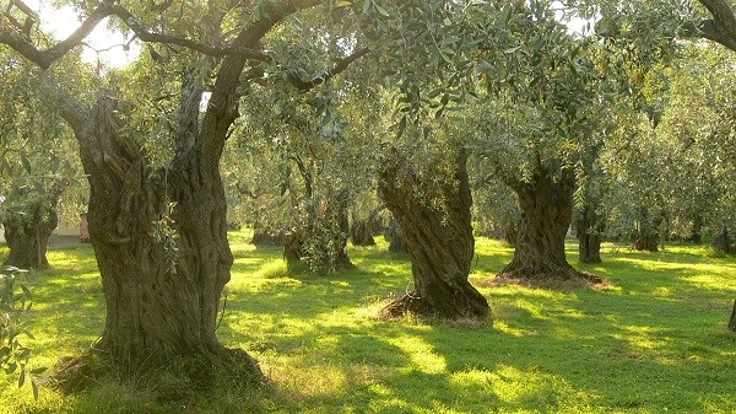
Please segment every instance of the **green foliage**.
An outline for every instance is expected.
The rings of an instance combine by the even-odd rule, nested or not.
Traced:
[[[44,368],[30,369],[28,364],[31,357],[32,349],[25,344],[25,340],[35,339],[19,320],[20,316],[31,309],[31,292],[19,278],[28,271],[12,267],[0,268],[0,369],[9,375],[17,375],[18,380],[17,385],[22,388],[29,379],[35,398],[38,398],[38,383],[34,375],[41,372]]]
[[[0,221],[23,228],[29,223],[46,221],[58,206],[60,197],[62,217],[77,219],[86,190],[79,160],[76,154],[70,130],[63,122],[56,108],[50,105],[46,97],[38,92],[38,80],[27,63],[17,61],[4,51],[0,51],[0,87],[3,91],[0,101],[0,195],[4,196],[6,202],[0,202]],[[62,198],[62,194],[68,189],[68,194]]]

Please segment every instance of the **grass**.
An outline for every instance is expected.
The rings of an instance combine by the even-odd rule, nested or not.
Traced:
[[[232,347],[242,347],[255,356],[276,385],[276,393],[252,395],[225,383],[180,407],[158,403],[155,394],[112,383],[102,383],[81,394],[66,397],[44,389],[39,401],[34,401],[28,388],[18,390],[9,379],[0,378],[0,413],[98,413],[181,412],[236,413],[257,411],[292,413],[474,413],[497,412],[736,412],[736,336],[725,329],[732,299],[736,298],[736,260],[710,257],[704,247],[672,246],[662,253],[641,253],[606,245],[603,265],[579,266],[574,244],[568,245],[569,260],[580,268],[607,277],[613,286],[607,291],[582,290],[564,293],[509,286],[479,288],[493,306],[494,325],[474,328],[414,321],[384,322],[373,318],[382,298],[408,287],[410,268],[406,258],[387,253],[385,244],[372,248],[352,248],[350,252],[357,269],[324,276],[289,275],[277,249],[256,250],[246,242],[247,233],[231,233],[231,242],[236,261],[227,290],[228,310],[218,331],[221,341]],[[31,275],[35,306],[27,318],[34,335],[35,366],[51,366],[59,357],[82,353],[100,333],[104,322],[104,304],[93,254],[88,247],[53,250],[49,258],[55,270]],[[472,281],[479,287],[511,258],[512,250],[499,242],[479,238]]]

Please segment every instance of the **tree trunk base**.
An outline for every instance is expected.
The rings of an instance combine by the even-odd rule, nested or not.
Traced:
[[[728,327],[730,331],[736,332],[736,300],[734,300],[734,304],[733,308]]]
[[[659,251],[658,245],[660,245],[656,239],[636,239],[633,244],[633,248],[638,251],[647,251],[655,253]]]
[[[263,231],[255,230],[251,239],[250,243],[258,248],[267,247],[265,248],[278,247],[284,245],[284,239],[282,235],[273,234],[269,232]]]
[[[584,288],[603,289],[608,287],[607,281],[599,276],[590,273],[577,271],[571,266],[566,266],[562,265],[555,267],[536,268],[527,266],[513,266],[511,265],[498,274],[491,284],[498,285],[514,284],[534,288],[566,291]]]
[[[471,293],[460,295],[463,299],[461,304],[455,303],[451,306],[439,307],[420,297],[417,292],[413,292],[407,293],[393,300],[382,309],[379,314],[379,318],[385,320],[397,319],[409,315],[417,317],[430,318],[438,318],[457,321],[477,321],[484,322],[489,319],[490,309],[487,302],[483,296],[470,285]]]
[[[59,360],[43,383],[65,394],[72,394],[82,392],[98,383],[98,379],[112,380],[121,383],[131,382],[135,385],[144,384],[146,390],[154,389],[161,401],[182,401],[191,398],[196,393],[210,389],[224,380],[229,384],[235,384],[255,388],[270,386],[269,382],[262,372],[256,360],[241,349],[223,347],[217,351],[200,353],[171,358],[164,362],[153,363],[149,362],[139,366],[125,366],[109,359],[108,354],[101,350],[93,350],[76,357],[65,357]]]

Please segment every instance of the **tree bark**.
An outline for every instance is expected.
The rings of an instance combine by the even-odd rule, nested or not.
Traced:
[[[695,244],[699,244],[702,242],[703,218],[700,214],[696,214],[693,219],[692,225],[691,227],[690,234],[685,241]]]
[[[485,298],[469,283],[468,278],[474,253],[474,241],[471,223],[471,212],[472,200],[468,180],[465,151],[459,150],[455,157],[453,182],[443,184],[440,196],[444,207],[441,211],[428,203],[424,196],[416,193],[418,187],[429,188],[428,184],[421,182],[413,173],[402,174],[401,169],[403,164],[401,156],[394,152],[381,174],[378,193],[399,224],[405,245],[411,259],[414,290],[389,304],[381,312],[386,317],[395,317],[407,313],[451,319],[487,319],[490,313],[490,308]]]
[[[573,192],[576,184],[572,172],[563,172],[561,177],[556,179],[540,168],[535,174],[530,182],[514,182],[512,186],[518,197],[521,215],[513,260],[502,271],[499,275],[500,280],[519,280],[533,282],[543,282],[551,280],[566,280],[580,278],[581,274],[574,269],[567,261],[565,251],[565,238],[572,220]]]
[[[142,366],[164,364],[178,357],[247,372],[257,381],[264,379],[256,363],[244,352],[226,352],[216,339],[217,314],[222,289],[229,279],[233,258],[228,244],[225,198],[219,170],[220,159],[232,124],[237,117],[243,82],[243,71],[249,59],[269,60],[261,50],[261,41],[280,21],[297,12],[321,4],[318,0],[265,3],[257,20],[241,26],[226,50],[204,46],[190,40],[148,33],[124,7],[107,2],[98,6],[69,37],[46,49],[40,50],[26,37],[0,31],[0,40],[43,69],[47,69],[58,59],[81,43],[100,21],[112,14],[118,15],[145,42],[176,44],[209,56],[192,60],[195,67],[184,69],[181,98],[175,133],[175,159],[166,169],[156,170],[147,165],[143,148],[133,135],[136,129],[122,125],[119,114],[126,113],[125,103],[103,93],[92,108],[73,98],[51,81],[46,73],[41,76],[41,87],[49,91],[62,115],[72,128],[79,143],[82,162],[90,184],[89,229],[100,271],[107,308],[105,328],[97,349],[119,373],[140,373]],[[194,74],[211,72],[216,64],[217,70],[209,101],[203,116],[199,112],[204,80]],[[342,60],[324,76],[301,85],[305,89],[323,82],[341,71],[368,51],[362,50]],[[219,26],[213,36],[219,37]]]
[[[602,240],[601,235],[602,229],[602,218],[597,214],[595,206],[587,203],[580,211],[576,221],[576,231],[579,242],[579,260],[583,263],[602,263],[600,251]]]
[[[515,223],[508,223],[504,228],[504,239],[510,246],[515,246],[518,238],[518,225]]]
[[[34,206],[29,209],[29,213],[27,217],[11,219],[4,222],[5,234],[6,241],[10,251],[4,265],[25,269],[44,269],[50,266],[47,258],[48,240],[58,224],[58,216],[54,205],[51,209],[44,209],[39,206]]]
[[[642,251],[658,252],[659,242],[659,237],[656,231],[650,228],[646,225],[641,224],[639,228],[635,233],[634,238],[633,247],[635,250]]]
[[[228,244],[225,195],[217,163],[202,163],[194,142],[184,138],[196,134],[200,88],[185,82],[180,113],[184,129],[179,131],[177,155],[167,172],[149,169],[143,152],[130,138],[118,135],[123,128],[116,115],[120,105],[115,99],[104,95],[99,98],[89,127],[77,130],[81,143],[81,157],[90,186],[88,220],[90,237],[96,256],[102,280],[107,312],[104,331],[98,347],[117,364],[123,367],[157,366],[177,357],[196,358],[212,361],[220,360],[225,353],[215,334],[220,297],[224,286],[229,280],[233,258]],[[254,376],[260,377],[260,371],[254,361],[242,353]]]
[[[731,315],[728,326],[731,331],[736,332],[736,300],[734,300],[734,303]]]
[[[321,201],[316,208],[307,212],[308,218],[303,227],[296,230],[285,237],[283,256],[287,263],[287,268],[291,271],[300,271],[307,267],[310,271],[319,273],[332,271],[339,269],[349,268],[353,266],[348,254],[347,245],[350,232],[347,205],[342,195],[337,195],[334,199]]]

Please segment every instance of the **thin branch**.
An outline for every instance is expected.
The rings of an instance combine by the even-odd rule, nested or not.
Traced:
[[[180,46],[209,56],[218,57],[222,57],[228,55],[238,55],[250,59],[259,60],[263,61],[268,59],[266,53],[261,50],[236,46],[219,48],[185,38],[161,33],[154,33],[145,28],[128,10],[121,6],[114,6],[111,13],[118,17],[143,41],[149,43],[156,43]]]

